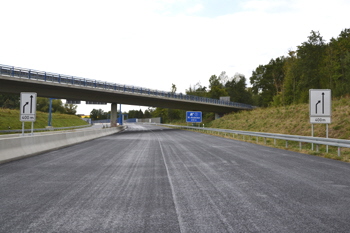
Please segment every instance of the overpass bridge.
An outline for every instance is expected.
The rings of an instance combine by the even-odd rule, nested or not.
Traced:
[[[245,104],[230,102],[214,99],[168,92],[133,86],[129,86],[120,84],[101,81],[60,74],[17,67],[4,65],[0,65],[0,92],[18,94],[21,92],[36,92],[38,96],[42,97],[74,100],[78,100],[100,102],[112,103],[111,120],[116,119],[117,107],[117,103],[123,104],[180,109],[194,111],[200,111],[213,112],[222,114],[240,110],[251,110],[253,106]]]

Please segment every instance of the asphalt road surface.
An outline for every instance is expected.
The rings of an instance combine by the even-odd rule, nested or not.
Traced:
[[[125,132],[116,134],[20,160],[0,165],[0,232],[153,232],[319,232],[350,232],[350,164],[332,160],[197,133],[144,125],[131,125]]]

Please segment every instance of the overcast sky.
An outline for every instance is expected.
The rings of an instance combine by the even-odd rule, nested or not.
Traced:
[[[237,73],[244,74],[248,82],[253,70],[261,64],[267,64],[271,59],[287,54],[289,50],[295,50],[297,46],[306,41],[312,30],[319,31],[327,42],[333,37],[337,37],[342,30],[350,27],[350,1],[345,0],[173,0],[44,0],[0,0],[1,43],[0,64],[27,68],[76,76],[80,77],[167,91],[171,90],[172,82],[177,86],[177,92],[182,92],[199,82],[206,87],[211,74],[219,75],[224,70],[230,78]],[[78,108],[78,113],[89,114],[92,108],[100,108],[100,106],[87,107],[83,105]],[[139,110],[139,106],[129,108]]]

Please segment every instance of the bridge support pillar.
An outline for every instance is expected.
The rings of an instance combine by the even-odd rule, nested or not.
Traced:
[[[220,118],[221,117],[219,113],[215,113],[215,120]]]
[[[117,103],[112,103],[111,106],[111,117],[110,115],[111,123],[111,127],[116,127],[117,125],[116,120],[117,122]]]

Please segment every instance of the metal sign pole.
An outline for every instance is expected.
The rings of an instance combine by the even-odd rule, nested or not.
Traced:
[[[22,136],[24,136],[24,122],[22,122]]]
[[[314,124],[310,124],[312,125],[312,133],[311,131],[312,135],[310,136],[314,137]],[[314,148],[314,145],[312,142],[312,152]]]
[[[328,131],[329,127],[327,126],[330,124],[326,124],[326,138],[328,138]],[[328,154],[328,145],[326,145],[326,151]]]
[[[54,98],[50,98],[49,101],[49,111],[48,122],[48,126],[52,126],[52,99]]]

